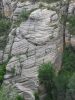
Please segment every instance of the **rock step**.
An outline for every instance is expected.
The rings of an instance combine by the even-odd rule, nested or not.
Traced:
[[[15,82],[20,83],[29,81],[28,80],[28,78],[24,77],[25,78],[21,77],[17,79],[15,79]]]

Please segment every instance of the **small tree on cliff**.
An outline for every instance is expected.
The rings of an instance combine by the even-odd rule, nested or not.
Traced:
[[[54,65],[49,62],[47,63],[43,63],[39,68],[38,73],[39,73],[38,77],[41,83],[43,83],[45,87],[47,93],[50,99],[53,100],[54,84],[55,76],[54,69]]]

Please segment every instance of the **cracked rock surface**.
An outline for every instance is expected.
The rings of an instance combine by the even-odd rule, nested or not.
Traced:
[[[9,61],[6,67],[6,73],[4,77],[3,85],[15,88],[17,92],[18,93],[22,95],[25,99],[26,100],[34,100],[34,91],[38,91],[39,87],[41,92],[40,95],[40,97],[44,97],[45,95],[45,91],[42,85],[39,86],[38,75],[38,69],[40,65],[44,62],[48,62],[51,61],[55,66],[56,71],[57,73],[60,68],[61,62],[61,54],[59,51],[60,47],[62,43],[62,35],[60,34],[62,31],[59,25],[59,18],[56,12],[56,11],[49,10],[45,9],[47,8],[47,6],[53,7],[55,8],[57,4],[56,3],[48,4],[44,3],[44,7],[45,6],[43,9],[39,9],[39,3],[31,4],[32,3],[28,1],[23,3],[18,0],[3,0],[5,15],[11,17],[13,21],[14,22],[18,20],[18,17],[20,13],[23,9],[30,10],[36,8],[38,9],[34,11],[30,14],[30,15],[27,21],[21,23],[19,27],[11,29],[11,30],[8,37],[8,41],[6,46],[4,50],[0,50],[0,64],[2,64],[2,62],[7,60],[9,57]],[[69,9],[69,15],[71,15],[73,11],[75,8],[75,3],[71,3]],[[64,9],[64,6],[61,10],[61,14],[62,13],[62,9]],[[0,37],[0,41],[2,38],[4,37]],[[11,9],[11,13],[10,15],[10,11]],[[73,41],[72,41],[73,43],[75,42]],[[72,40],[74,40],[73,38]]]
[[[25,100],[34,100],[34,91],[37,91],[38,89],[39,84],[38,81],[38,67],[44,62],[52,61],[50,62],[55,63],[56,63],[56,60],[59,54],[57,48],[58,47],[60,43],[59,32],[59,27],[55,28],[54,29],[54,24],[56,24],[58,25],[57,15],[55,11],[53,11],[45,9],[41,10],[42,9],[38,9],[30,14],[29,19],[26,21],[21,23],[20,27],[19,27],[16,29],[12,29],[12,30],[9,35],[9,40],[5,50],[4,57],[5,55],[7,56],[9,55],[8,51],[10,51],[11,58],[8,63],[6,67],[6,75],[4,76],[4,80],[3,85],[5,85],[13,87],[17,90],[18,94],[19,93],[25,97]],[[51,22],[51,18],[52,15],[55,16]],[[13,34],[15,30],[16,34],[14,36]],[[59,56],[59,60],[61,57],[62,56]],[[57,21],[54,21],[55,20]]]

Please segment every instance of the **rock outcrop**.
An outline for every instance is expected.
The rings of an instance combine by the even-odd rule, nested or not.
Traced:
[[[9,35],[9,42],[7,44],[4,55],[4,59],[5,61],[8,57],[10,51],[11,58],[8,63],[6,67],[6,75],[4,76],[4,80],[3,85],[10,86],[14,87],[17,91],[19,93],[25,97],[25,100],[34,100],[34,91],[37,91],[38,89],[39,84],[38,79],[38,67],[44,62],[48,62],[50,61],[56,65],[56,69],[58,69],[61,63],[61,52],[60,54],[57,48],[60,46],[61,41],[59,33],[59,30],[58,17],[55,11],[53,11],[45,9],[41,10],[42,9],[38,9],[30,14],[29,19],[26,21],[21,23],[20,27],[19,27],[16,29],[12,29],[11,33]],[[59,60],[59,65],[58,63]],[[15,36],[14,34],[15,32]],[[56,26],[58,27],[55,27]]]
[[[47,6],[55,7],[56,5],[56,3],[51,3],[53,4],[44,4],[45,8],[41,9],[38,9],[31,13],[27,21],[21,23],[19,27],[11,29],[11,32],[9,33],[7,45],[6,44],[5,50],[0,50],[0,64],[4,61],[6,61],[9,57],[9,61],[6,67],[6,73],[4,77],[3,85],[15,88],[19,94],[21,94],[25,99],[26,100],[34,100],[34,91],[38,91],[39,84],[38,77],[38,70],[39,66],[44,62],[48,62],[50,61],[55,64],[56,73],[59,71],[61,63],[61,52],[60,52],[62,41],[62,36],[61,31],[59,24],[59,19],[57,14],[56,11],[48,10],[47,9],[46,10]],[[24,9],[29,10],[40,7],[39,6],[39,3],[32,4],[28,1],[23,3],[16,0],[10,1],[12,0],[3,0],[4,8],[5,15],[8,16],[13,19],[13,22],[17,21],[19,15],[23,8]],[[69,13],[71,14],[74,7],[72,7],[73,2],[70,6]],[[44,97],[44,91],[42,95],[42,93],[40,93],[40,97]],[[42,91],[43,90],[41,86],[39,87],[41,87],[40,91]]]

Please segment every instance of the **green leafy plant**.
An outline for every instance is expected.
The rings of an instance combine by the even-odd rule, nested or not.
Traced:
[[[0,67],[0,87],[2,83],[3,82],[4,76],[6,72],[6,66],[8,62],[9,61],[4,62]]]
[[[49,98],[53,100],[53,96],[54,92],[53,94],[54,90],[54,83],[55,85],[54,81],[55,79],[54,66],[51,62],[47,62],[49,63],[43,63],[39,68],[38,73],[39,73],[38,77],[40,82],[44,84],[47,94],[49,97]]]
[[[15,28],[19,27],[22,21],[21,18],[20,20],[12,24],[14,25],[11,27]]]
[[[15,67],[13,68],[11,68],[13,75],[15,72]]]
[[[29,11],[26,11],[26,9],[23,9],[20,14],[19,17],[20,20],[18,21],[22,21],[20,22],[27,20],[29,16],[31,13],[32,12],[38,8],[35,8]]]
[[[64,52],[63,51],[63,56],[62,57],[63,61],[62,62],[65,69],[66,70],[74,72],[75,70],[75,65],[74,67],[75,61],[75,54],[74,56],[75,49],[71,46],[68,47],[67,46]]]
[[[52,34],[50,37],[49,35],[50,40],[54,38],[54,36]]]
[[[55,27],[53,28],[55,29],[59,27],[57,26],[59,25],[55,24],[51,26]]]
[[[23,9],[20,14],[19,17],[20,19],[25,21],[26,20],[27,20],[30,14],[30,11],[25,11],[27,10]]]
[[[19,95],[18,94],[15,100],[26,100],[24,98]]]
[[[68,31],[70,35],[70,41],[71,39],[71,35],[75,35],[75,22],[74,24],[75,20],[75,16],[73,15],[71,15],[68,19],[68,24],[69,22],[68,27]]]
[[[70,80],[69,81],[69,82],[67,86],[68,87],[67,90],[66,95],[66,99],[64,100],[74,100],[75,98],[75,74],[74,72]]]
[[[35,100],[40,100],[38,92],[34,92]]]
[[[4,19],[1,19],[0,22],[0,36],[7,35],[8,33],[9,27],[10,29],[11,23],[10,22]]]
[[[11,24],[10,22],[5,19],[0,19],[0,37],[4,36],[2,37],[4,38],[0,39],[0,49],[2,49],[2,51],[5,47],[7,43],[7,38]]]
[[[40,3],[39,5],[39,9],[40,8],[44,7],[43,3]]]
[[[47,10],[51,10],[56,11],[55,7],[47,6]]]
[[[21,0],[19,1],[24,2],[26,0]]]
[[[49,3],[58,1],[60,0],[43,0],[41,1]]]
[[[70,80],[72,76],[75,71],[75,65],[74,67],[75,61],[75,48],[70,45],[71,46],[66,47],[63,53],[62,58],[62,66],[63,66],[59,72],[56,78],[56,85],[57,95],[56,93],[57,97],[57,100],[71,100],[67,97],[65,96],[69,96],[68,93],[69,90],[67,88],[69,83],[69,79]]]

